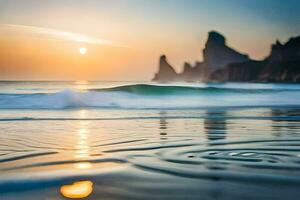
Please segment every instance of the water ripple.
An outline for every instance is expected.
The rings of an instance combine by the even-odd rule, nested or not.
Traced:
[[[300,158],[298,154],[300,153],[300,141],[282,140],[278,141],[270,140],[264,140],[256,141],[243,141],[227,142],[222,145],[218,142],[217,145],[208,146],[204,144],[178,145],[174,148],[160,148],[160,151],[153,156],[145,156],[141,154],[133,155],[129,156],[129,160],[137,167],[141,168],[179,176],[192,177],[197,178],[201,177],[208,178],[227,178],[231,179],[246,178],[250,180],[254,179],[277,180],[282,181],[283,177],[281,176],[286,175],[286,181],[288,181],[300,183],[300,178],[290,174],[291,170],[295,173],[299,175],[300,169]],[[298,147],[286,145],[290,142],[294,145],[297,141]],[[280,146],[281,142],[285,146]],[[280,172],[278,174],[274,173],[276,171]],[[245,142],[248,146],[244,146]]]
[[[0,164],[2,162],[13,161],[23,159],[34,157],[44,156],[45,155],[55,154],[58,152],[23,152],[25,153],[21,153],[7,154],[10,156],[1,156],[0,160]],[[22,155],[19,155],[20,154]]]

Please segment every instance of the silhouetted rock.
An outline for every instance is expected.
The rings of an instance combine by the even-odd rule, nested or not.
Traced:
[[[291,38],[287,43],[283,45],[278,41],[276,41],[276,44],[273,44],[271,50],[271,54],[268,59],[270,62],[287,61],[295,61],[299,60],[300,56],[300,35],[299,37]]]
[[[191,64],[190,64],[186,62],[184,64],[183,71],[187,71],[192,70],[192,68]]]
[[[160,57],[160,62],[159,71],[152,80],[157,81],[213,81],[223,82],[227,81],[252,82],[300,82],[300,37],[291,38],[287,43],[283,44],[278,41],[272,45],[270,54],[266,59],[259,61],[250,60],[248,56],[240,53],[231,48],[226,45],[226,38],[217,32],[213,31],[208,33],[208,38],[203,53],[203,62],[198,62],[193,66],[188,63],[184,63],[183,72],[178,74],[175,71],[172,66],[170,66],[166,60],[165,56]]]
[[[177,80],[182,81],[188,81],[186,82],[193,81],[205,81],[206,79],[207,69],[203,63],[201,62],[196,62],[195,66],[190,65],[189,63],[185,63],[184,66],[183,72],[181,73],[177,76]]]
[[[212,73],[210,79],[212,81],[224,82],[228,81],[237,82],[248,82],[259,81],[258,78],[261,71],[265,65],[265,61],[249,61],[247,62],[241,63],[237,63],[229,64],[229,65],[222,69],[217,70]]]
[[[159,70],[155,76],[153,80],[156,81],[210,81],[210,74],[217,69],[224,68],[227,64],[232,63],[244,62],[249,60],[248,56],[239,53],[226,45],[226,40],[224,36],[217,32],[212,31],[208,33],[208,37],[203,54],[204,59],[203,62],[197,62],[195,66],[191,66],[188,62],[184,64],[184,68],[182,73],[178,74],[173,70],[170,70],[171,66],[164,60],[163,65],[160,61]],[[163,58],[161,56],[160,60]]]
[[[261,61],[254,61],[239,63],[230,64],[223,69],[215,71],[211,76],[211,80],[218,81],[237,81],[244,82],[242,81],[255,82],[300,82],[300,37],[295,38],[291,38],[286,44],[282,44],[278,41],[272,45],[271,50],[271,54],[265,60]]]
[[[233,63],[245,62],[249,60],[248,56],[246,55],[241,54],[226,45],[226,41],[225,37],[220,34],[216,32],[212,31],[213,32],[209,32],[209,34],[207,42],[203,51],[204,62],[209,69],[210,71],[214,71],[220,69],[224,67],[228,64]]]
[[[215,31],[211,31],[208,33],[208,37],[207,41],[206,46],[212,45],[216,45],[225,46],[226,44],[226,40],[224,36],[219,33]]]
[[[154,78],[152,79],[155,81],[174,81],[176,79],[177,75],[176,71],[174,70],[172,66],[168,63],[165,55],[163,55],[160,57],[159,64],[159,69],[158,73],[156,73]]]

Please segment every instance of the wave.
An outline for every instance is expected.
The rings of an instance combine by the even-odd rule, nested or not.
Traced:
[[[93,89],[86,91],[77,91],[69,89],[54,93],[34,93],[26,94],[12,93],[14,94],[4,93],[0,94],[0,109],[55,109],[78,108],[113,108],[136,109],[158,109],[165,108],[167,109],[221,107],[242,107],[265,106],[300,106],[300,95],[299,88],[284,88],[280,87],[266,88],[229,88],[217,86],[212,87],[210,86],[204,87],[188,86],[158,85],[136,84],[116,87],[97,89]]]
[[[248,89],[242,88],[228,88],[212,86],[205,87],[185,86],[163,85],[138,84],[132,85],[127,85],[109,88],[91,89],[91,91],[102,92],[106,91],[107,92],[123,92],[141,95],[194,95],[216,93],[261,93],[272,92],[293,91],[297,90],[299,89],[287,88],[246,88]]]

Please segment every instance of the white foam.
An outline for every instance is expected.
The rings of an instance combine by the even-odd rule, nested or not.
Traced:
[[[297,91],[288,91],[269,93],[236,93],[219,93],[192,95],[164,95],[160,96],[150,95],[142,95],[119,91],[96,91],[80,92],[69,89],[66,89],[60,92],[49,94],[1,94],[0,99],[0,109],[56,109],[73,108],[88,107],[107,108],[142,109],[177,108],[194,108],[217,107],[251,106],[283,106],[287,105],[294,106],[300,106],[300,93]]]

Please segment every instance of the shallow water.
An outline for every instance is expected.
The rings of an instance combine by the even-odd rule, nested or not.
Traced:
[[[0,93],[14,95],[10,100],[11,104],[6,108],[4,102],[8,102],[7,96],[0,98],[0,181],[0,199],[10,200],[17,199],[63,199],[81,197],[88,199],[229,199],[296,199],[300,194],[300,113],[300,100],[293,98],[299,96],[298,85],[238,84],[222,84],[216,88],[230,88],[234,90],[211,93],[211,85],[184,85],[184,87],[195,88],[199,91],[189,94],[172,94],[154,91],[141,94],[140,88],[121,93],[125,100],[117,106],[105,107],[101,104],[95,107],[72,103],[71,108],[68,94],[68,106],[64,107],[50,106],[49,102],[39,102],[49,107],[27,107],[23,104],[22,94],[42,93],[50,96],[66,89],[74,93],[85,94],[93,89],[114,87],[124,85],[119,83],[48,83],[16,82],[12,83],[2,83]],[[135,95],[151,104],[132,109],[124,98]],[[215,100],[213,106],[200,106],[191,103],[191,99],[205,99],[205,97]],[[173,105],[184,105],[177,109],[161,102],[166,98],[173,98]],[[247,90],[260,88],[259,93],[250,91],[256,98],[248,100],[249,92],[238,91],[242,88]],[[66,105],[65,97],[58,97],[53,103]],[[237,97],[226,104],[216,104],[233,95]],[[269,105],[267,100],[273,95],[281,96],[280,101],[273,99]],[[203,88],[210,88],[209,94],[203,94]],[[115,99],[106,96],[106,103]],[[180,98],[187,98],[189,102],[182,102]],[[30,99],[31,105],[35,103],[36,99]],[[247,101],[252,101],[252,106],[247,106]],[[244,105],[235,106],[234,101]],[[94,98],[88,97],[90,103]],[[97,93],[97,101],[101,100]],[[155,107],[150,103],[156,102]]]

